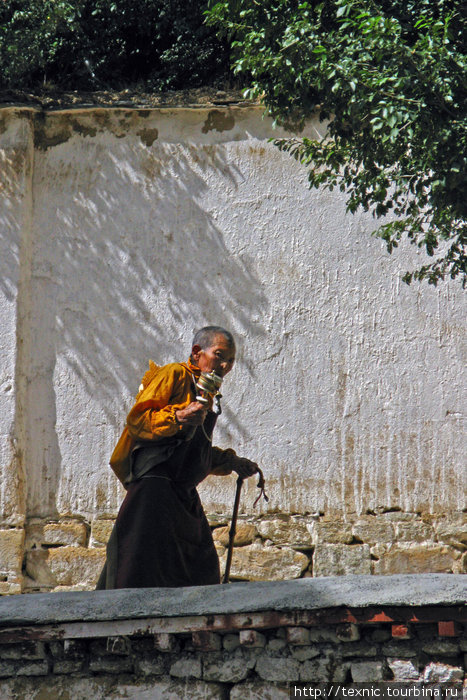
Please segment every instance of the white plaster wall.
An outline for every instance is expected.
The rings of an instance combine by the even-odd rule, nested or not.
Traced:
[[[27,111],[22,114],[9,113],[5,115],[0,114],[0,419],[0,526],[16,526],[24,523],[25,509],[24,478],[20,453],[20,434],[25,432],[25,417],[21,403],[21,391],[25,380],[17,375],[16,368],[23,363],[24,320],[28,313],[27,303],[21,312],[19,300],[24,293],[29,261],[27,246],[30,227],[32,158],[33,152],[31,123]]]
[[[297,512],[365,509],[386,506],[437,511],[464,508],[465,463],[462,424],[465,354],[465,299],[458,283],[406,287],[399,278],[415,257],[414,251],[389,256],[380,241],[370,237],[374,221],[362,215],[347,217],[341,194],[307,190],[305,172],[266,140],[275,133],[257,108],[212,111],[201,109],[52,113],[36,125],[28,298],[23,303],[30,306],[29,362],[20,368],[27,381],[23,399],[28,408],[28,430],[23,439],[29,515],[71,514],[92,517],[115,513],[124,493],[106,464],[149,358],[159,363],[187,358],[193,329],[211,322],[229,327],[239,339],[238,363],[224,384],[224,413],[219,422],[217,443],[259,461],[269,482],[270,509]],[[229,510],[233,499],[234,478],[210,478],[200,491],[208,509]],[[249,483],[241,506],[250,510],[256,489]],[[14,323],[14,311],[6,311],[10,323]]]

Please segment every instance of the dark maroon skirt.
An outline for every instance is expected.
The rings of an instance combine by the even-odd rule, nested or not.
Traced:
[[[107,560],[98,582],[97,589],[105,589],[139,587],[173,587],[215,584],[220,582],[219,562],[208,523],[197,492],[195,488],[186,488],[164,476],[148,475],[130,484],[116,520],[107,548]]]

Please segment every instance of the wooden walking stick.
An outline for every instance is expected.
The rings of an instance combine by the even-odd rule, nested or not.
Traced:
[[[231,526],[229,532],[229,539],[227,556],[225,570],[222,582],[224,584],[229,583],[229,578],[232,559],[234,542],[236,531],[236,526],[240,500],[240,495],[243,482],[243,478],[239,476],[236,483],[236,491]],[[265,492],[265,482],[263,474],[258,466],[259,479],[257,485],[260,489],[260,493],[254,504],[255,507],[262,495],[267,503],[269,499]]]
[[[236,526],[240,499],[240,495],[243,482],[243,478],[239,476],[236,483],[236,491],[231,526],[229,532],[229,539],[227,556],[224,576],[222,582],[224,584],[229,582],[229,578],[232,559],[234,542],[236,531]]]

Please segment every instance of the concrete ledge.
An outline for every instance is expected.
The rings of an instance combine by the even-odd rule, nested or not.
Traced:
[[[172,589],[123,589],[110,591],[74,592],[9,596],[0,599],[0,627],[43,625],[54,625],[58,623],[138,620],[191,617],[195,616],[240,615],[264,611],[291,612],[328,610],[333,608],[346,609],[433,607],[464,606],[467,599],[467,576],[443,574],[422,574],[418,575],[325,577],[276,582],[258,582]]]

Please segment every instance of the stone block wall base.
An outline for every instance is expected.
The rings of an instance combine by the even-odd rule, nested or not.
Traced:
[[[348,514],[340,519],[326,514],[243,516],[239,518],[231,568],[231,581],[276,581],[310,577],[350,575],[415,573],[467,573],[467,514],[461,512],[440,516],[390,511],[369,515]],[[105,558],[105,550],[114,522],[110,517],[87,522],[80,518],[67,517],[57,520],[32,519],[26,525],[26,539],[22,529],[0,530],[0,580],[0,594],[94,589]],[[208,514],[222,570],[225,566],[229,514]]]
[[[23,580],[22,569],[24,554],[25,532],[23,528],[16,528],[0,529],[0,595],[21,593]]]

